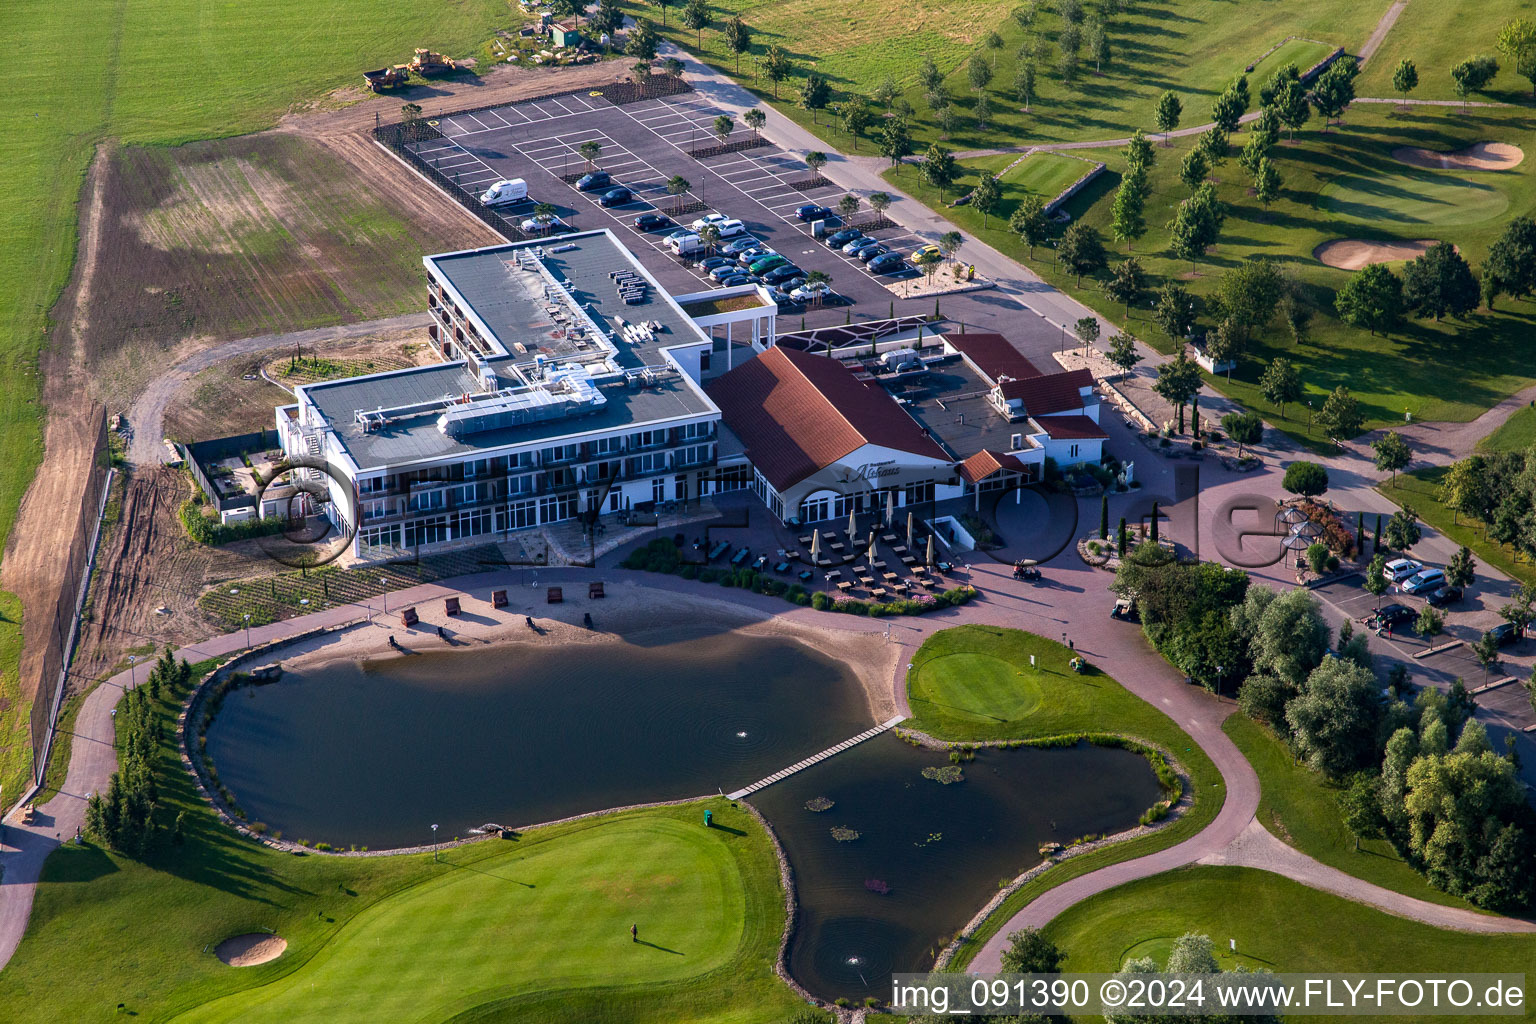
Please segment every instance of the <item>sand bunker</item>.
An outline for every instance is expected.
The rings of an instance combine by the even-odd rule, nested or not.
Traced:
[[[1369,264],[1413,260],[1435,244],[1437,240],[1399,241],[1371,241],[1356,239],[1339,239],[1324,243],[1314,250],[1313,256],[1326,265],[1347,270],[1358,270]]]
[[[286,940],[276,935],[265,933],[248,933],[229,938],[218,944],[214,952],[224,964],[234,967],[254,966],[276,960],[286,949]]]
[[[1511,144],[1492,142],[1483,142],[1458,151],[1445,153],[1414,147],[1404,147],[1396,149],[1391,153],[1394,159],[1414,167],[1433,169],[1502,170],[1513,168],[1522,162],[1524,155],[1520,148]]]

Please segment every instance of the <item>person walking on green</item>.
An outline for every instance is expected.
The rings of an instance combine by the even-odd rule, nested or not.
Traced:
[[[632,942],[638,942],[638,929],[637,924],[632,924],[630,930]]]

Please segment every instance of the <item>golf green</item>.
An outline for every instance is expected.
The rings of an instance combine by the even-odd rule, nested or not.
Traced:
[[[1419,224],[1457,226],[1491,220],[1504,212],[1510,203],[1507,194],[1493,185],[1446,173],[1408,171],[1403,173],[1365,174],[1343,174],[1333,179],[1319,191],[1318,208],[1342,220],[1379,227]]]
[[[913,693],[935,694],[925,699],[942,703],[945,712],[974,721],[1016,721],[1034,712],[1040,704],[1042,693],[1038,683],[1021,669],[1003,658],[977,653],[953,653],[930,659],[920,664],[912,689]]]
[[[409,888],[363,912],[318,950],[289,949],[287,956],[309,957],[299,966],[268,984],[208,1003],[174,1019],[185,1024],[259,1018],[272,1021],[443,1020],[480,1005],[544,991],[665,983],[700,976],[733,960],[746,932],[744,883],[730,845],[743,842],[732,830],[706,828],[669,817],[637,815],[595,820],[587,830],[474,864],[442,863],[440,878]],[[630,925],[638,925],[638,941],[631,941]]]

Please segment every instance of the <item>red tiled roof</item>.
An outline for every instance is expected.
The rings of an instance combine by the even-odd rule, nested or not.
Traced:
[[[968,358],[994,383],[1002,374],[1017,380],[1041,376],[1041,371],[1003,335],[986,333],[978,334],[952,334],[945,334],[945,340]]]
[[[1108,439],[1106,435],[1098,423],[1086,415],[1075,415],[1068,414],[1046,416],[1035,421],[1055,440],[1070,439]]]
[[[863,384],[836,359],[774,347],[709,383],[705,390],[721,409],[726,425],[740,438],[752,463],[777,490],[782,491],[868,443],[948,462],[946,453],[880,386]]]
[[[1004,398],[1009,400],[1020,399],[1027,414],[1037,416],[1080,409],[1084,406],[1080,389],[1093,387],[1093,377],[1089,370],[1084,368],[1005,382],[1000,386]]]
[[[958,474],[969,483],[976,483],[1003,469],[1021,472],[1028,472],[1023,464],[1015,455],[983,449],[965,460],[957,467]]]

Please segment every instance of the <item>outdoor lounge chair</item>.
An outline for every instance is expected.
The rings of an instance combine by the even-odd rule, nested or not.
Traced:
[[[547,603],[552,604],[563,603],[563,592],[561,587],[554,586],[547,588]]]
[[[420,620],[414,607],[409,607],[401,611],[401,620],[403,628],[411,628]]]
[[[445,598],[445,613],[449,616],[456,616],[460,614],[460,599],[456,596]]]

